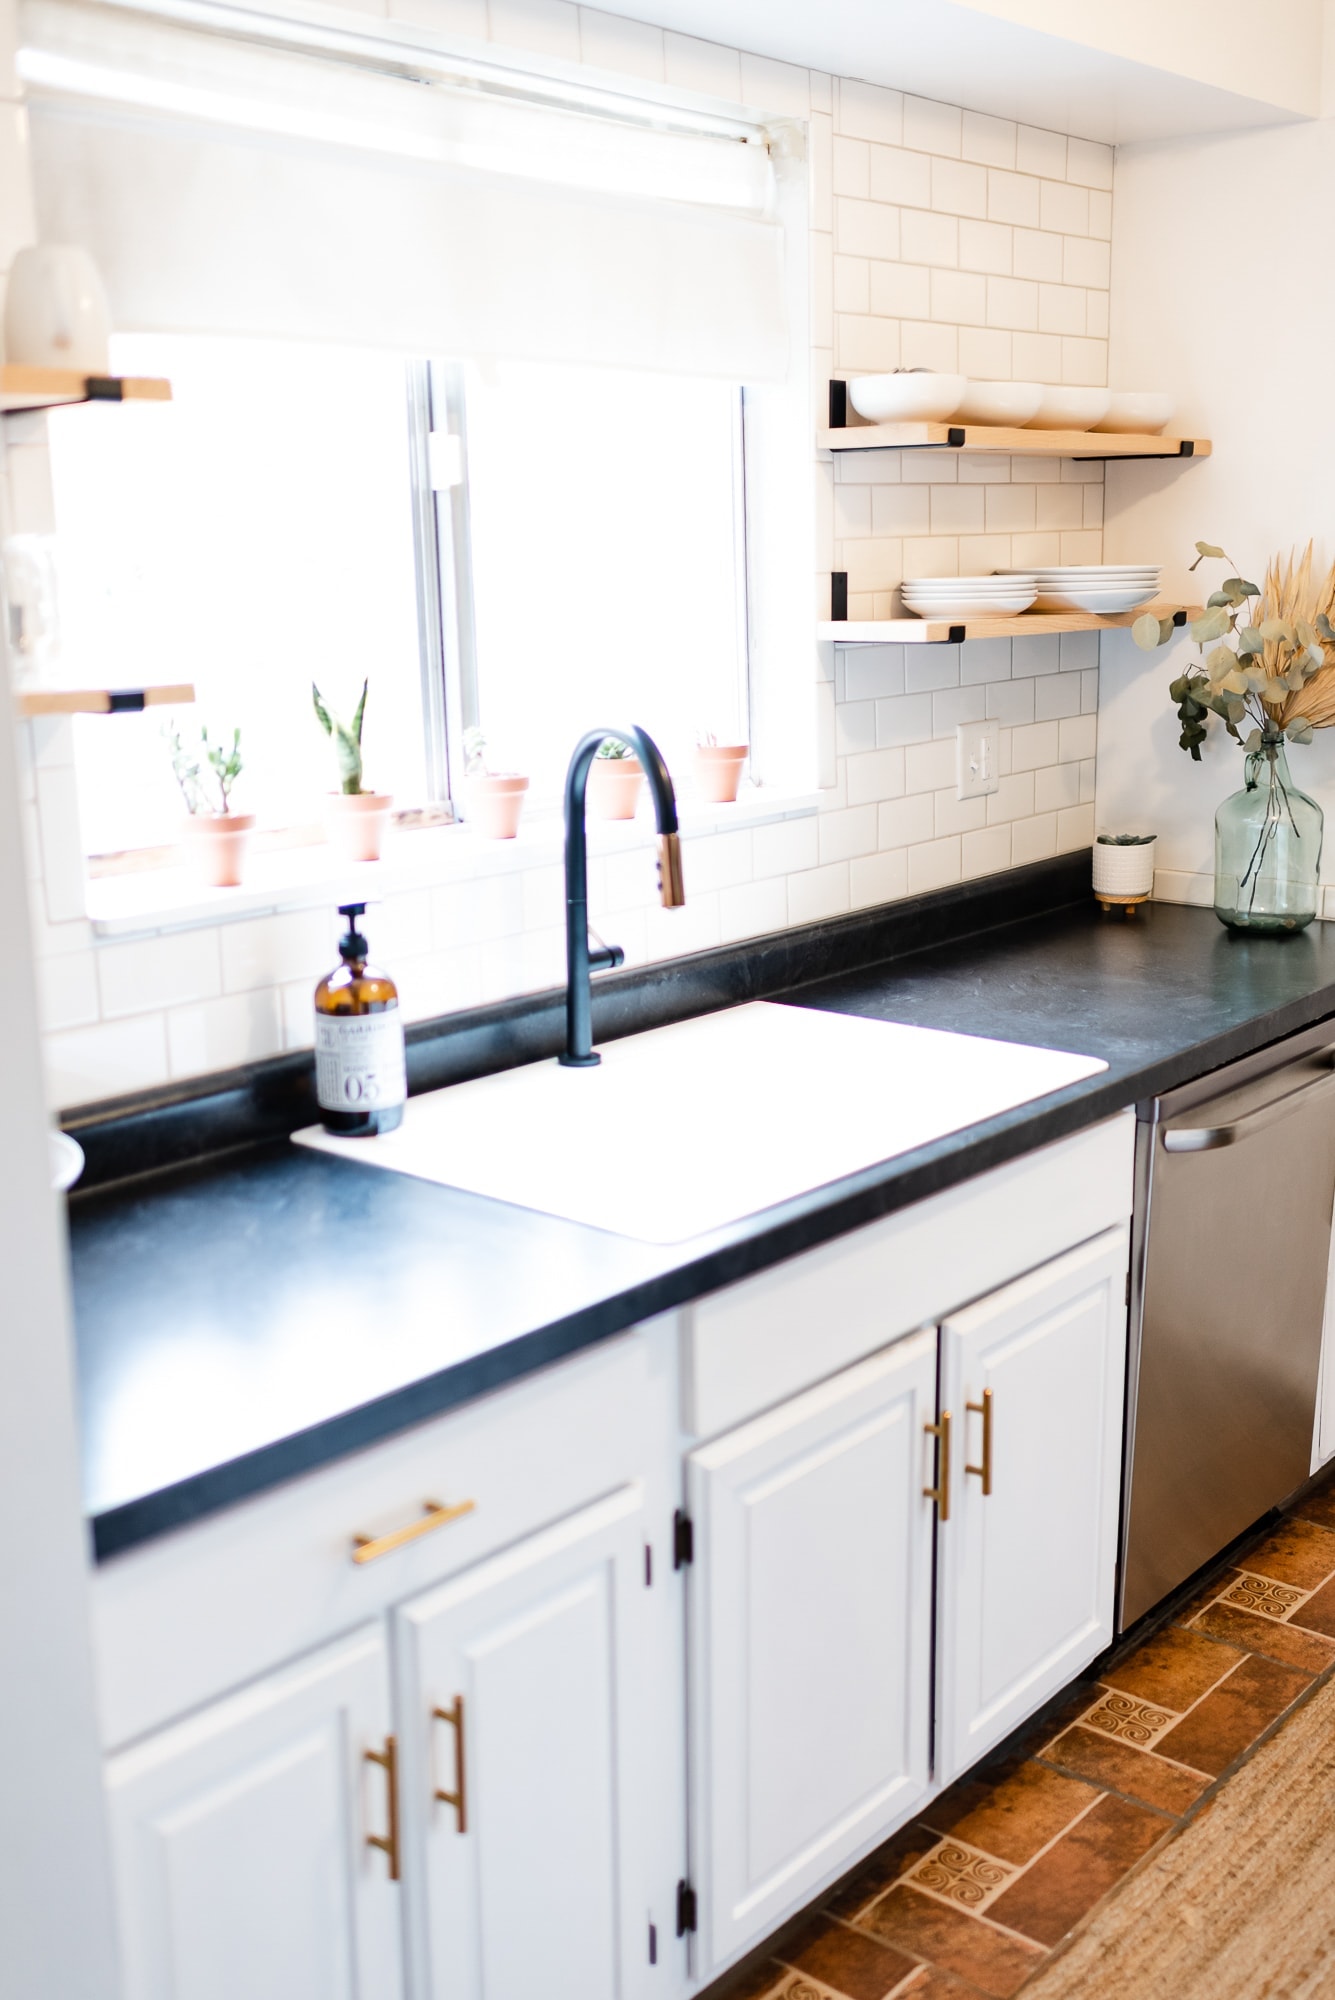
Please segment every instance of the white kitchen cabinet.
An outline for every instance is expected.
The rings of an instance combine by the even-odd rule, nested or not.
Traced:
[[[390,1772],[366,1753],[385,1754],[391,1726],[388,1662],[383,1629],[376,1624],[289,1665],[109,1759],[107,1781],[116,1871],[125,2000],[394,2000],[401,1993],[399,1889],[390,1879],[392,1856],[367,1841],[390,1833]]]
[[[656,1588],[647,1554],[645,1491],[638,1481],[404,1605],[395,1613],[405,1853],[415,1993],[423,2000],[529,2000],[544,1991],[607,2000],[664,1992],[681,1847],[656,1872],[650,1864],[663,1823],[679,1822],[672,1795],[683,1783],[675,1709],[659,1700],[671,1662],[663,1655],[658,1609],[674,1578],[661,1554]]]
[[[911,1336],[693,1453],[687,1465],[694,1544],[689,1590],[693,1820],[700,1931],[699,1977],[706,1975],[799,1907],[811,1892],[910,1813],[928,1793],[933,1509],[923,1490],[931,1477],[930,1424],[935,1402],[936,1334]]]
[[[1116,1228],[947,1319],[942,1326],[941,1405],[952,1416],[949,1510],[938,1530],[937,1777],[948,1783],[1035,1710],[1112,1640],[1120,1479],[1126,1320],[1127,1230]]]

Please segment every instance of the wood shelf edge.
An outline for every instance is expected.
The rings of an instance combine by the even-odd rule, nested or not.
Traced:
[[[905,618],[886,620],[822,621],[816,629],[819,642],[845,644],[905,643],[910,644],[956,643],[980,638],[1010,636],[1037,636],[1128,628],[1147,613],[1161,617],[1181,615],[1184,623],[1200,615],[1200,608],[1157,601],[1113,616],[1081,613],[1025,613],[1012,617],[988,617],[960,620]]]
[[[195,690],[192,684],[173,684],[134,690],[32,689],[16,691],[15,704],[18,715],[25,719],[43,716],[85,714],[137,713],[152,707],[190,705],[195,701]]]
[[[0,364],[0,413],[9,414],[94,401],[119,402],[164,402],[172,400],[171,382],[158,378],[120,377],[89,377],[79,371],[34,367],[18,364]]]
[[[952,424],[947,422],[860,424],[817,430],[818,448],[834,452],[880,449],[953,449],[966,452],[1095,459],[1150,458],[1170,460],[1212,456],[1210,439],[1150,434],[1072,431]]]

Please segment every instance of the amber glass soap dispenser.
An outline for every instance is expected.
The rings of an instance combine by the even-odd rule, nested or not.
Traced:
[[[317,1098],[325,1130],[344,1136],[372,1136],[391,1131],[401,1124],[406,1096],[405,1044],[397,989],[392,979],[368,964],[368,944],[356,926],[366,905],[339,906],[349,928],[339,944],[341,963],[318,984],[314,995]]]

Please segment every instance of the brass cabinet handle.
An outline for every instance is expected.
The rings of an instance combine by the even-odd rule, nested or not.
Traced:
[[[943,1409],[938,1423],[927,1423],[924,1427],[925,1433],[938,1439],[937,1469],[937,1485],[923,1488],[923,1496],[936,1501],[939,1522],[946,1523],[949,1519],[950,1438],[951,1430],[951,1412]]]
[[[433,1718],[450,1725],[454,1731],[456,1787],[454,1791],[438,1788],[434,1791],[434,1799],[454,1808],[456,1816],[456,1831],[461,1834],[467,1833],[467,1797],[464,1713],[464,1697],[459,1693],[448,1708],[433,1707]]]
[[[993,1390],[984,1389],[981,1402],[966,1402],[966,1411],[982,1415],[982,1465],[966,1463],[964,1467],[965,1473],[981,1477],[983,1497],[990,1497],[992,1490],[993,1452]]]
[[[402,1547],[429,1533],[475,1511],[476,1501],[469,1499],[451,1506],[432,1500],[425,1501],[423,1518],[384,1536],[373,1538],[362,1535],[354,1535],[352,1559],[355,1564],[369,1563]]]
[[[398,1772],[398,1764],[396,1738],[392,1733],[386,1737],[383,1751],[368,1750],[363,1753],[365,1761],[383,1768],[386,1773],[387,1832],[383,1835],[371,1833],[366,1834],[366,1844],[385,1853],[388,1859],[388,1878],[395,1883],[400,1879]]]

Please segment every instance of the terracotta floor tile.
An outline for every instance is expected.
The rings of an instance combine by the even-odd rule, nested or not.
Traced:
[[[1229,1588],[1237,1579],[1239,1572],[1236,1568],[1230,1568],[1217,1574],[1213,1580],[1205,1585],[1180,1607],[1174,1615],[1172,1623],[1181,1626],[1190,1624],[1197,1613]]]
[[[780,1984],[791,1976],[788,1968],[771,1959],[749,1969],[725,1987],[725,2000],[766,2000]]]
[[[937,1844],[938,1833],[915,1821],[902,1829],[869,1856],[822,1900],[822,1908],[833,1915],[849,1919],[887,1889],[928,1854]]]
[[[971,1981],[973,1987],[995,2000],[1008,2000],[1045,1955],[1040,1947],[1025,1945],[999,1932],[982,1920],[952,1908],[904,1883],[895,1887],[861,1917],[860,1925],[885,1941],[930,1961],[932,1965]]]
[[[1213,1686],[1245,1655],[1217,1644],[1194,1631],[1170,1625],[1150,1636],[1123,1661],[1104,1670],[1101,1677],[1105,1684],[1121,1692],[1176,1713],[1184,1712]]]
[[[1299,1505],[1295,1511],[1298,1516],[1335,1531],[1335,1486],[1328,1486],[1323,1490],[1311,1495]]]
[[[1177,1816],[1183,1814],[1207,1787],[1208,1779],[1174,1767],[1156,1754],[1077,1726],[1066,1732],[1047,1752],[1049,1760],[1069,1771]]]
[[[1335,1579],[1316,1591],[1307,1601],[1292,1612],[1289,1620],[1289,1624],[1335,1637]]]
[[[1249,1656],[1230,1678],[1157,1742],[1159,1752],[1212,1776],[1219,1776],[1311,1682],[1311,1674],[1260,1656]]]
[[[997,1921],[1047,1946],[1053,1946],[1172,1827],[1163,1817],[1119,1799],[1107,1796],[1000,1895],[988,1912]]]
[[[1257,1547],[1247,1553],[1240,1567],[1310,1591],[1335,1572],[1335,1531],[1304,1519],[1293,1517],[1285,1521]]]
[[[924,1966],[919,1977],[901,1989],[901,1993],[896,1995],[896,2000],[979,2000],[980,1988],[940,1966]]]
[[[1091,1786],[1028,1761],[1000,1784],[951,1829],[954,1837],[998,1858],[1018,1865],[1027,1862],[1089,1807],[1093,1794]]]
[[[1335,1660],[1335,1639],[1298,1629],[1295,1622],[1277,1623],[1272,1619],[1255,1616],[1230,1604],[1218,1603],[1201,1612],[1195,1622],[1196,1628],[1251,1651],[1313,1673],[1320,1673]],[[1303,1619],[1304,1611],[1295,1613],[1295,1620]],[[1334,1593],[1331,1609],[1335,1614]]]
[[[783,1962],[819,1980],[850,2000],[881,2000],[914,1969],[914,1959],[871,1936],[839,1922],[821,1919],[781,1947]]]

